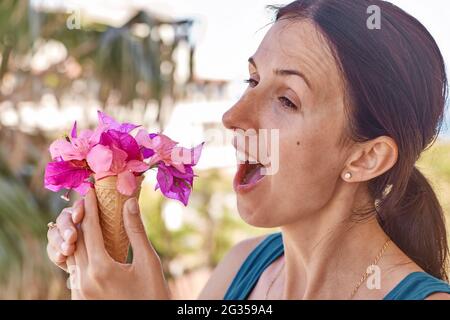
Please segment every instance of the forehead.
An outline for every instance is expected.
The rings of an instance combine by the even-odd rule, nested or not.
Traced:
[[[263,64],[275,68],[294,69],[299,70],[307,76],[313,87],[323,87],[325,81],[340,81],[339,70],[327,42],[311,21],[304,19],[300,20],[288,19],[284,19],[274,23],[265,36],[254,56],[257,65]]]

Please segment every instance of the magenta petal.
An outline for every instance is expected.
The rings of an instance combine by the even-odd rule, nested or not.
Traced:
[[[132,172],[128,171],[124,171],[118,174],[117,185],[117,190],[122,194],[127,196],[131,196],[133,194],[137,187],[136,178]]]
[[[109,128],[118,127],[119,125],[113,118],[104,113],[100,111],[97,111],[99,123],[102,124],[106,124]]]
[[[186,206],[187,206],[189,198],[191,192],[191,188],[186,188],[179,184],[174,184],[174,186],[172,189],[170,194],[169,195],[170,198],[178,200],[184,204]]]
[[[153,150],[148,148],[142,147],[141,150],[141,154],[142,152],[143,159],[147,159],[153,156],[156,153]]]
[[[112,145],[111,148],[113,156],[112,162],[111,166],[110,171],[117,173],[121,172],[125,169],[126,165],[127,153],[124,151]]]
[[[143,172],[149,169],[149,165],[142,161],[136,160],[132,160],[128,162],[126,166],[126,169],[133,172]]]
[[[193,178],[194,176],[192,167],[188,165],[185,165],[184,172],[181,172],[175,168],[171,167],[167,167],[167,169],[170,173],[174,177],[186,180],[192,185]]]
[[[128,133],[130,132],[136,128],[140,127],[140,125],[137,125],[129,123],[123,123],[116,129],[121,132]]]
[[[158,167],[157,179],[158,183],[155,189],[159,188],[165,197],[181,201],[185,206],[187,205],[192,188],[193,178],[193,172],[191,166],[186,166],[186,173],[181,173],[176,169],[172,167],[168,167],[161,163]]]
[[[190,165],[196,165],[198,162],[200,158],[204,144],[204,142],[191,149],[191,155],[192,163],[191,161]]]
[[[75,121],[72,128],[71,133],[71,137],[73,138],[77,138],[77,122]]]
[[[90,151],[87,156],[87,161],[91,170],[95,172],[95,173],[109,171],[112,163],[113,157],[113,153],[109,147],[105,146],[99,144],[93,147]]]
[[[127,133],[120,132],[116,130],[108,130],[102,134],[99,143],[110,147],[114,145],[115,147],[120,149],[126,152],[127,156],[127,160],[142,160],[142,155],[139,146],[134,137]]]
[[[81,130],[78,136],[79,139],[84,139],[89,140],[93,133],[93,131],[89,129],[84,129],[86,130]]]
[[[187,206],[189,199],[190,194],[191,192],[191,188],[184,187],[182,184],[178,183],[174,183],[170,190],[166,191],[168,192],[163,192],[161,188],[161,190],[163,193],[165,197],[172,199],[177,200],[183,203],[183,205]]]
[[[191,149],[181,147],[177,147],[173,149],[172,154],[172,160],[176,163],[180,163],[180,162],[184,164],[193,166],[196,165],[201,155],[202,150],[204,143],[202,143],[197,146]]]
[[[60,188],[73,189],[78,187],[90,176],[91,172],[87,168],[76,166],[72,163],[68,161],[57,161],[48,163],[45,172],[44,183],[45,187],[53,191],[60,186]]]
[[[160,189],[163,194],[167,194],[172,186],[173,182],[173,177],[165,166],[162,165],[158,167],[157,178],[158,184]]]
[[[65,139],[58,139],[52,143],[51,144],[49,148],[49,150],[52,160],[62,156],[63,153],[67,153],[70,149],[71,152],[75,152],[73,149],[73,147],[70,142],[69,142]]]
[[[142,129],[143,130],[139,130],[135,137],[136,142],[141,146],[152,149],[153,147],[152,141],[147,131]]]
[[[162,134],[158,134],[151,140],[152,142],[153,148],[155,152],[160,154],[163,158],[169,158],[171,155],[172,151],[173,147],[174,149],[178,143],[167,136]]]
[[[63,190],[63,186],[59,185],[56,185],[46,184],[45,180],[44,182],[44,186],[45,188],[54,192],[57,192],[61,190],[62,188]]]
[[[182,163],[177,163],[171,162],[173,163],[167,163],[165,164],[170,165],[172,166],[179,171],[184,173],[185,171],[185,165]]]
[[[58,139],[50,145],[49,149],[53,160],[59,156],[65,161],[74,160],[85,160],[85,148],[82,147],[82,145],[73,144],[64,139]],[[78,140],[77,138],[73,140]]]
[[[95,180],[97,181],[109,176],[113,176],[117,174],[116,173],[109,171],[105,172],[103,172],[95,173],[94,176]]]
[[[136,125],[129,123],[125,123],[121,124],[116,121],[115,119],[100,111],[98,111],[98,115],[99,123],[105,125],[110,129],[116,130],[124,133],[128,133],[135,129],[135,128],[140,127],[140,125]]]
[[[89,145],[92,146],[93,146],[100,142],[101,136],[107,129],[108,128],[107,125],[101,124],[92,132],[92,133],[89,138]]]

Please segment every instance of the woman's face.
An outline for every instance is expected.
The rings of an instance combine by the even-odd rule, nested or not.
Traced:
[[[326,206],[332,197],[340,176],[344,169],[345,151],[342,142],[346,120],[344,113],[343,87],[338,68],[326,42],[316,30],[312,23],[307,21],[279,20],[271,27],[256,52],[249,61],[249,86],[238,102],[223,115],[223,122],[227,128],[239,130],[279,129],[278,148],[275,140],[271,142],[273,152],[278,152],[279,166],[275,172],[255,182],[247,176],[249,166],[239,165],[235,184],[239,213],[247,223],[262,227],[272,227],[290,224],[306,217]],[[238,148],[240,152],[250,153],[249,148]],[[269,154],[269,158],[274,158],[274,154]]]

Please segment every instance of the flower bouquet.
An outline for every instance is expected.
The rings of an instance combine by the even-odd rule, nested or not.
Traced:
[[[194,176],[193,168],[197,163],[202,152],[203,143],[191,149],[180,147],[177,143],[161,133],[149,133],[140,126],[129,123],[118,123],[110,116],[98,111],[98,126],[93,130],[83,130],[78,133],[76,121],[69,135],[58,139],[51,144],[49,149],[52,161],[47,164],[45,171],[44,184],[45,188],[55,192],[65,189],[69,191],[62,197],[69,201],[69,194],[73,190],[84,196],[90,188],[94,188],[97,196],[100,222],[106,249],[112,258],[119,262],[125,262],[128,254],[129,241],[124,228],[122,215],[123,205],[127,199],[134,197],[139,198],[141,185],[144,178],[144,173],[149,170],[157,170],[157,182],[155,190],[160,189],[163,195],[169,198],[178,200],[186,206],[192,189]],[[132,135],[133,130],[138,132]]]

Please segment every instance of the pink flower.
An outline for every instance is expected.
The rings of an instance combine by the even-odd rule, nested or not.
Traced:
[[[98,111],[99,124],[100,124],[104,125],[108,127],[108,129],[112,129],[118,131],[126,133],[128,133],[135,129],[135,128],[140,127],[140,125],[136,125],[129,123],[123,123],[121,124],[117,122],[111,117],[100,111]]]
[[[182,173],[185,173],[185,165],[195,166],[199,159],[203,145],[203,143],[191,149],[176,146],[179,143],[162,134],[150,135],[144,130],[140,130],[136,136],[136,140],[138,143],[146,148],[151,149],[154,153],[150,159],[150,167],[162,161],[167,166],[172,166]]]
[[[196,165],[200,157],[204,143],[200,144],[192,149],[177,147],[178,143],[172,140],[168,137],[162,134],[149,134],[144,130],[140,130],[136,136],[136,140],[144,149],[152,152],[153,154],[150,158],[150,167],[158,166],[157,179],[158,182],[155,189],[160,189],[164,196],[169,198],[178,200],[186,206],[193,186],[193,180],[194,176],[192,167]]]
[[[142,161],[142,156],[139,151],[139,147],[133,137],[128,134],[114,130],[109,130],[103,133],[100,140],[100,144],[93,148],[89,154],[87,162],[94,173],[95,180],[99,180],[108,176],[117,176],[117,190],[121,193],[129,196],[133,194],[137,186],[135,173],[139,174],[149,169],[149,165]]]
[[[44,183],[45,188],[55,192],[59,191],[62,189],[73,189],[83,195],[85,195],[91,186],[91,183],[87,181],[92,172],[89,169],[84,161],[73,160],[75,161],[56,161],[48,163],[45,170]]]
[[[96,145],[99,141],[101,133],[107,128],[103,124],[98,127],[93,131],[89,130],[85,130],[81,131],[79,137],[77,134],[77,123],[75,122],[71,131],[71,138],[67,137],[63,139],[59,139],[52,143],[49,148],[52,160],[54,160],[60,157],[65,161],[74,160],[85,160],[88,154],[92,147]]]
[[[156,189],[160,189],[167,198],[176,199],[187,205],[192,190],[194,178],[193,166],[197,164],[203,147],[203,143],[191,149],[179,147],[177,142],[162,134],[149,134],[144,130],[140,130],[135,138],[129,133],[140,126],[129,123],[120,124],[111,117],[99,111],[98,116],[99,126],[94,130],[83,130],[78,134],[77,129],[77,122],[73,125],[70,135],[51,143],[49,150],[53,161],[48,164],[45,171],[44,184],[46,188],[56,192],[62,189],[74,190],[83,195],[93,186],[89,179],[93,176],[97,180],[110,176],[117,176],[117,190],[121,193],[129,196],[133,194],[137,187],[136,176],[142,175],[145,171],[152,167],[158,168]]]
[[[155,191],[159,188],[164,195],[168,198],[178,200],[187,206],[190,194],[192,190],[194,174],[191,166],[185,166],[185,172],[183,173],[179,171],[175,168],[170,166],[166,166],[163,162],[158,165],[157,181],[159,182],[156,184]]]

